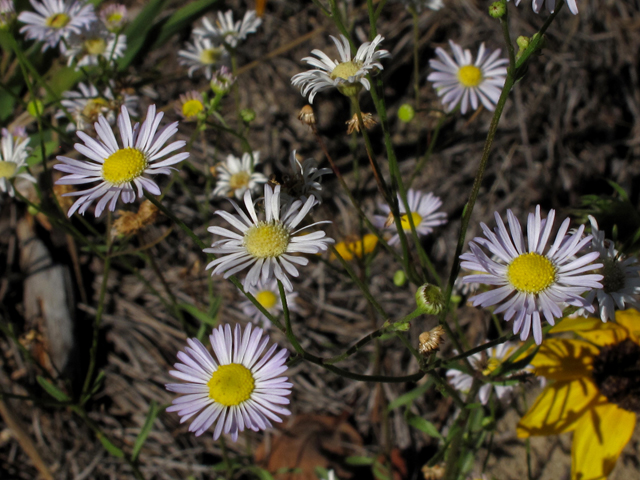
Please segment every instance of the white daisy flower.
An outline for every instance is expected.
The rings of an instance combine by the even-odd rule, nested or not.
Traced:
[[[42,52],[51,47],[56,47],[62,38],[67,38],[72,33],[80,33],[81,29],[87,26],[96,20],[93,5],[85,3],[81,1],[45,0],[41,3],[36,0],[29,1],[37,13],[24,11],[19,15],[18,20],[27,24],[20,29],[20,33],[25,33],[25,38],[44,42]]]
[[[300,163],[296,156],[296,150],[293,150],[289,157],[290,165],[290,174],[285,175],[283,181],[283,192],[280,199],[285,203],[298,199],[304,202],[311,196],[315,198],[319,204],[322,200],[321,195],[322,188],[320,181],[322,176],[332,173],[332,170],[328,168],[319,168],[315,159],[309,158]]]
[[[261,173],[253,171],[255,167],[259,162],[260,152],[254,150],[253,157],[248,153],[243,153],[242,160],[232,155],[228,155],[225,163],[216,166],[217,177],[216,182],[216,186],[213,192],[213,196],[225,196],[229,197],[234,196],[239,200],[242,198],[247,190],[255,194],[259,190],[261,185],[267,182],[267,177]]]
[[[122,30],[128,21],[127,10],[126,6],[121,4],[108,4],[101,9],[99,16],[101,21],[110,32],[116,33]]]
[[[265,282],[259,280],[257,284],[246,290],[253,295],[263,308],[269,312],[272,316],[278,316],[283,310],[279,289],[276,280],[274,279]],[[271,323],[267,317],[249,300],[245,300],[239,305],[245,315],[251,318],[254,323],[258,324],[262,323],[265,330],[271,328]],[[296,311],[297,307],[295,300],[299,294],[295,292],[285,292],[288,307],[289,311]]]
[[[100,57],[110,64],[124,55],[127,44],[125,35],[119,35],[109,32],[106,27],[102,22],[96,21],[87,27],[83,28],[81,32],[70,34],[65,44],[61,44],[61,51],[68,59],[68,66],[72,65],[77,60],[76,71],[85,66],[99,65]]]
[[[532,7],[535,13],[539,13],[544,3],[546,3],[547,10],[552,14],[555,10],[556,0],[532,0]],[[577,15],[578,11],[576,0],[566,0],[566,3],[572,14]],[[519,6],[521,0],[515,0],[515,5]]]
[[[116,118],[116,112],[124,105],[130,114],[135,116],[139,115],[137,109],[139,97],[134,95],[129,95],[125,92],[116,92],[115,82],[111,81],[109,86],[101,95],[96,87],[92,84],[78,83],[78,91],[68,91],[63,93],[63,98],[60,102],[73,119],[66,127],[66,131],[84,130],[91,127],[98,119],[100,115],[104,116],[109,124],[114,125]],[[67,118],[65,112],[61,109],[56,112],[55,117],[61,119]],[[119,93],[116,99],[114,92]]]
[[[196,70],[203,68],[206,79],[211,80],[215,65],[221,62],[227,54],[226,50],[221,45],[213,43],[210,38],[201,38],[196,36],[193,40],[193,44],[189,43],[186,44],[186,50],[182,50],[178,51],[179,61],[181,65],[189,67],[188,74],[191,78]]]
[[[416,190],[410,189],[407,192],[407,201],[409,205],[410,212],[416,231],[420,237],[431,233],[434,227],[447,224],[447,213],[437,211],[442,205],[441,199],[430,192],[426,194]],[[374,216],[374,223],[380,228],[388,228],[394,231],[397,231],[394,218],[388,205],[380,203],[379,208],[387,214],[387,217],[379,216]],[[405,232],[411,233],[411,224],[403,202],[398,194],[399,211],[401,215],[401,223]],[[396,232],[388,242],[391,246],[399,242],[399,236]]]
[[[417,12],[421,12],[425,7],[434,11],[437,11],[443,8],[444,6],[443,0],[399,0],[408,8],[413,8]]]
[[[519,344],[512,342],[506,342],[501,344],[491,347],[484,351],[476,353],[468,357],[469,361],[473,368],[486,376],[490,375],[494,371],[519,348]],[[493,389],[499,401],[504,404],[510,400],[514,389],[514,385],[502,385],[490,383],[484,383],[480,388],[478,394],[479,399],[483,406],[487,404]],[[470,375],[459,370],[453,369],[449,369],[446,374],[450,384],[458,391],[465,394],[470,391],[474,378]],[[533,373],[533,367],[527,366],[522,370]]]
[[[14,5],[12,0],[0,0],[0,30],[8,28],[13,22],[16,18],[16,14]]]
[[[508,59],[500,58],[500,48],[492,53],[484,47],[484,43],[480,46],[475,63],[469,49],[463,49],[452,41],[448,41],[455,56],[453,60],[441,47],[436,48],[436,54],[441,61],[432,58],[429,62],[432,69],[437,70],[428,76],[427,80],[432,82],[447,111],[452,111],[459,103],[462,115],[466,113],[470,104],[473,110],[477,109],[480,101],[488,111],[493,111],[498,100],[506,79]]]
[[[255,33],[263,21],[257,14],[255,10],[250,10],[245,13],[242,21],[233,22],[233,12],[230,10],[225,13],[217,12],[217,20],[215,25],[206,16],[202,20],[202,28],[195,28],[193,34],[205,38],[210,38],[218,42],[222,42],[232,48],[236,48],[239,42],[245,40],[248,34]]]
[[[99,184],[87,190],[65,194],[64,196],[81,196],[68,211],[69,218],[77,211],[83,215],[92,202],[101,197],[95,208],[95,216],[99,217],[108,203],[110,211],[114,211],[119,197],[126,203],[135,202],[136,194],[133,187],[137,188],[138,197],[142,197],[144,189],[155,195],[162,193],[155,182],[143,176],[143,174],[170,174],[173,169],[168,167],[189,158],[189,153],[185,152],[163,158],[184,146],[187,142],[180,140],[164,146],[171,136],[176,135],[178,122],[165,126],[162,130],[157,131],[163,115],[162,111],[156,115],[156,105],[151,105],[147,112],[147,117],[141,126],[137,123],[132,127],[127,108],[123,106],[117,121],[122,145],[120,147],[107,120],[101,115],[94,127],[100,140],[95,140],[80,130],[77,134],[85,145],[77,143],[73,146],[81,154],[87,156],[88,160],[77,160],[62,156],[55,157],[63,163],[55,165],[55,169],[71,174],[59,179],[55,184],[74,185],[99,182]]]
[[[258,284],[260,277],[264,283],[274,277],[280,280],[288,292],[293,290],[287,274],[297,277],[299,273],[294,264],[305,266],[310,260],[297,254],[303,253],[314,254],[326,250],[333,239],[326,237],[325,231],[318,231],[306,234],[298,235],[301,231],[329,221],[317,222],[302,228],[296,229],[316,203],[312,195],[304,204],[299,200],[281,207],[279,184],[274,189],[268,184],[264,185],[264,198],[265,220],[259,220],[255,210],[250,191],[244,193],[244,202],[250,217],[245,214],[235,202],[231,201],[239,216],[235,216],[223,211],[214,212],[226,220],[242,234],[239,234],[217,226],[209,227],[207,231],[227,238],[213,243],[211,248],[204,249],[204,252],[224,255],[207,264],[207,269],[214,268],[212,275],[221,274],[226,278],[250,266],[251,267],[243,283],[245,289]]]
[[[592,236],[591,251],[600,253],[599,261],[605,266],[598,272],[603,275],[602,288],[590,291],[586,297],[586,301],[590,304],[596,300],[599,308],[599,315],[602,321],[615,320],[615,309],[623,310],[630,307],[640,308],[637,296],[640,292],[640,265],[635,257],[624,258],[614,247],[614,242],[605,238],[605,233],[598,229],[597,221],[593,216],[589,216]],[[580,312],[586,316],[588,312]]]
[[[25,172],[19,173],[24,166],[29,153],[28,146],[30,139],[22,136],[14,136],[8,130],[3,128],[2,133],[0,156],[0,189],[14,198],[15,190],[10,180],[14,178],[22,178],[36,184],[36,178]]]
[[[199,413],[188,429],[198,437],[215,423],[213,437],[216,441],[222,433],[230,434],[233,441],[237,441],[238,433],[247,429],[258,431],[273,427],[271,422],[282,422],[280,416],[292,414],[283,405],[288,405],[292,386],[287,377],[280,376],[289,368],[284,364],[289,352],[285,349],[278,350],[275,344],[262,356],[270,338],[261,329],[248,324],[244,331],[236,324],[233,334],[228,324],[214,329],[209,338],[215,357],[211,355],[202,343],[195,338],[187,339],[188,347],[177,355],[180,361],[173,366],[177,369],[170,371],[171,375],[188,383],[164,385],[168,391],[185,394],[172,401],[173,405],[167,408],[167,412],[178,412],[182,423]]]
[[[461,255],[461,267],[473,271],[479,271],[485,273],[465,276],[462,280],[467,283],[472,282],[498,286],[499,288],[478,294],[470,299],[474,306],[488,307],[499,304],[494,313],[504,313],[504,319],[508,321],[514,318],[513,333],[520,333],[521,340],[526,340],[531,330],[538,346],[542,341],[541,313],[550,325],[555,325],[555,318],[562,318],[565,305],[582,307],[593,313],[593,307],[580,295],[592,289],[600,289],[603,275],[583,273],[603,267],[602,263],[594,264],[600,253],[592,252],[576,258],[577,253],[591,242],[591,235],[582,238],[584,224],[572,235],[566,235],[571,221],[567,218],[561,225],[553,244],[547,248],[556,212],[550,209],[548,217],[542,220],[538,204],[535,214],[530,213],[528,217],[526,241],[519,223],[511,210],[507,211],[510,234],[507,230],[500,216],[495,212],[497,226],[493,232],[482,222],[481,227],[486,238],[477,237],[469,243],[471,252]],[[493,260],[479,247],[483,247],[500,260]]]
[[[316,57],[306,57],[302,59],[316,69],[294,75],[292,79],[292,85],[299,87],[303,96],[309,96],[309,103],[313,103],[313,99],[318,92],[335,87],[346,96],[355,96],[363,87],[370,91],[370,84],[366,76],[379,70],[384,70],[380,60],[391,55],[387,50],[375,51],[379,44],[385,39],[378,34],[373,41],[363,43],[352,60],[349,40],[341,34],[339,38],[330,36],[337,48],[340,56],[340,60],[332,60],[323,52],[316,49],[311,52]]]

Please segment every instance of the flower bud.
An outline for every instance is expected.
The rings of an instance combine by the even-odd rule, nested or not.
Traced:
[[[256,112],[253,109],[247,108],[240,110],[240,116],[242,119],[242,121],[248,124],[255,120],[256,116]]]
[[[31,116],[36,117],[43,114],[44,110],[44,106],[41,100],[35,99],[37,100],[31,101],[29,102],[27,106],[27,111]]]
[[[439,287],[430,284],[426,284],[418,288],[415,296],[418,309],[422,311],[423,314],[436,315],[440,313],[444,306],[444,297]]]
[[[400,270],[396,271],[393,277],[393,283],[398,287],[403,287],[406,282],[407,278],[405,273],[403,270]]]
[[[499,18],[503,17],[506,13],[506,3],[502,1],[496,1],[489,6],[489,15],[494,18]]]
[[[415,116],[415,111],[413,107],[409,104],[404,103],[399,109],[398,112],[398,117],[402,122],[407,123],[411,122]]]
[[[516,41],[517,44],[520,50],[524,50],[528,47],[530,43],[530,39],[528,37],[524,36],[519,36]]]

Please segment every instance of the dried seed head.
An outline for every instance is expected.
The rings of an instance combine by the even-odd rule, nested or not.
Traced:
[[[310,105],[305,105],[301,110],[297,118],[304,124],[308,126],[312,129],[315,129],[316,121],[312,106]]]
[[[74,203],[74,198],[69,196],[63,196],[63,194],[71,193],[75,190],[72,185],[68,185],[54,184],[53,188],[53,192],[65,214]]]
[[[430,353],[438,349],[440,345],[444,340],[444,330],[442,326],[439,325],[427,332],[423,332],[419,337],[419,345],[418,349],[420,353],[425,355]]]
[[[437,465],[430,467],[426,465],[422,467],[422,472],[424,476],[424,480],[440,480],[444,477],[445,471],[444,467]]]
[[[136,233],[145,227],[151,224],[156,220],[158,213],[158,208],[146,199],[140,206],[137,213],[119,210],[120,217],[115,220],[113,224],[111,233],[113,238],[120,235],[127,236]]]
[[[356,132],[360,132],[360,126],[358,120],[357,114],[354,114],[352,118],[349,121],[345,122],[348,125],[347,134],[351,134],[355,130]],[[364,113],[363,111],[362,116],[363,124],[365,129],[369,130],[378,123],[373,119],[373,115],[370,113]]]

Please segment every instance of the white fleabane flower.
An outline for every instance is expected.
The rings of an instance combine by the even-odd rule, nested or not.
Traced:
[[[249,288],[247,292],[252,294],[264,309],[274,316],[278,316],[283,311],[283,307],[276,279],[273,279],[266,282],[260,281],[255,285]],[[251,318],[254,323],[263,325],[266,331],[271,327],[271,321],[248,299],[241,302],[240,306],[244,314]],[[295,300],[299,294],[295,292],[286,292],[286,298],[289,311],[296,311],[297,307]]]
[[[430,192],[426,194],[416,190],[410,189],[407,192],[407,200],[414,225],[419,236],[425,236],[432,232],[434,227],[447,224],[447,213],[437,211],[442,205],[441,199]],[[387,228],[397,231],[394,218],[388,205],[380,203],[379,208],[388,215],[386,217],[376,216],[374,218],[376,225],[380,228]],[[401,215],[401,223],[405,232],[411,233],[411,224],[403,202],[398,194],[399,211]],[[399,239],[399,235],[395,233],[388,243],[391,245],[398,243]]]
[[[546,3],[547,10],[552,14],[555,10],[556,0],[532,0],[532,8],[535,13],[539,13],[543,5]],[[578,11],[576,0],[566,0],[566,3],[572,14],[577,15]],[[515,4],[517,7],[520,3],[520,0],[515,0]]]
[[[66,128],[67,131],[84,130],[92,126],[98,119],[100,115],[104,116],[111,126],[115,123],[117,111],[124,105],[131,115],[137,116],[138,96],[128,94],[123,92],[115,96],[115,84],[113,80],[101,95],[98,90],[93,84],[85,84],[81,82],[78,85],[78,90],[63,92],[63,98],[60,102],[65,108],[74,121],[69,123]],[[55,117],[61,119],[67,118],[65,112],[61,109],[56,112]]]
[[[155,182],[143,176],[143,174],[171,174],[171,166],[188,158],[189,153],[185,152],[163,158],[186,145],[185,141],[175,141],[165,147],[165,143],[178,132],[177,121],[157,131],[163,115],[162,111],[156,115],[156,105],[151,105],[147,112],[147,117],[143,123],[132,126],[127,108],[123,106],[117,121],[122,145],[120,146],[107,120],[102,115],[94,126],[99,140],[94,139],[80,130],[77,134],[85,144],[74,144],[76,151],[89,158],[85,160],[76,160],[62,156],[55,157],[63,163],[55,165],[55,169],[70,174],[59,179],[55,184],[74,185],[99,182],[99,184],[87,190],[65,194],[64,196],[81,196],[68,211],[69,218],[77,211],[83,215],[93,201],[101,197],[96,206],[95,217],[99,217],[108,203],[110,211],[114,211],[119,197],[126,203],[135,202],[137,188],[138,197],[142,197],[144,189],[155,195],[162,193]]]
[[[81,1],[45,0],[41,3],[36,0],[29,1],[37,13],[24,11],[19,15],[18,20],[27,24],[20,29],[20,33],[25,33],[25,38],[43,42],[42,52],[57,45],[62,38],[67,38],[72,33],[80,33],[81,29],[87,26],[96,20],[93,5],[85,3]]]
[[[465,114],[470,106],[474,111],[479,107],[479,100],[487,110],[493,111],[498,100],[506,78],[508,59],[500,58],[500,48],[492,53],[482,43],[478,52],[477,58],[474,63],[470,50],[463,49],[452,41],[449,41],[454,56],[453,60],[441,47],[436,48],[436,54],[441,61],[434,59],[429,60],[430,67],[436,71],[428,75],[427,80],[432,82],[447,111],[451,111],[460,103],[461,114]]]
[[[228,155],[225,163],[216,166],[217,177],[216,180],[216,186],[213,192],[213,196],[235,196],[238,200],[242,199],[247,189],[253,193],[259,190],[261,185],[267,182],[266,176],[261,173],[254,171],[255,165],[259,164],[260,152],[254,150],[253,157],[248,153],[243,153],[242,160],[232,155]]]
[[[99,15],[100,19],[108,30],[115,33],[120,32],[128,21],[127,10],[126,6],[121,4],[108,4],[102,8]]]
[[[188,72],[189,77],[192,77],[194,72],[203,68],[206,79],[211,80],[216,64],[220,63],[227,55],[227,51],[220,45],[213,42],[208,38],[201,38],[197,36],[193,38],[193,43],[186,43],[186,50],[180,50],[178,53],[180,64],[189,67]]]
[[[640,265],[635,257],[624,258],[614,247],[614,242],[605,238],[605,233],[598,229],[597,221],[593,216],[589,216],[592,238],[591,251],[600,253],[599,261],[605,266],[598,272],[603,274],[602,283],[603,287],[599,289],[590,291],[586,297],[586,301],[590,304],[596,299],[599,309],[599,315],[602,321],[615,320],[615,309],[623,310],[632,306],[636,308],[640,308],[637,296],[640,292]],[[582,312],[587,316],[587,312]]]
[[[8,28],[13,22],[16,18],[16,14],[14,5],[12,0],[0,0],[0,30]]]
[[[225,211],[215,211],[241,233],[239,234],[221,227],[209,227],[208,231],[215,235],[226,237],[226,239],[214,242],[211,248],[204,249],[204,252],[223,255],[207,265],[207,269],[213,268],[212,275],[221,274],[226,278],[251,266],[243,283],[245,290],[257,284],[260,279],[265,282],[274,277],[282,282],[287,291],[294,290],[287,274],[297,277],[299,273],[294,264],[305,266],[310,261],[306,258],[295,254],[303,253],[314,254],[326,250],[333,239],[326,237],[325,231],[320,231],[299,235],[301,231],[330,221],[317,222],[302,228],[296,229],[316,203],[314,196],[309,198],[304,204],[299,200],[281,207],[279,184],[274,189],[268,184],[264,185],[264,220],[260,220],[256,213],[250,191],[245,191],[244,200],[249,216],[245,214],[235,202],[231,201],[239,216],[235,216]]]
[[[112,63],[117,59],[124,55],[126,48],[126,36],[109,32],[106,27],[102,22],[96,21],[78,33],[71,33],[68,38],[66,44],[61,44],[61,51],[68,59],[68,66],[71,66],[76,59],[76,71],[85,66],[89,66],[98,65],[100,56],[108,63]]]
[[[567,305],[582,307],[593,313],[593,307],[580,295],[592,289],[602,288],[602,274],[583,274],[602,267],[602,263],[592,264],[599,256],[599,252],[593,252],[577,257],[578,252],[589,244],[591,236],[582,237],[584,225],[571,235],[566,235],[571,221],[567,218],[561,225],[553,244],[547,248],[556,212],[552,209],[545,220],[541,219],[539,204],[534,213],[529,213],[526,238],[522,233],[520,224],[510,209],[507,213],[510,234],[507,230],[499,214],[495,213],[497,226],[493,232],[482,222],[481,226],[486,238],[477,237],[469,243],[471,252],[461,255],[461,268],[485,273],[465,276],[463,282],[476,282],[499,287],[479,294],[470,299],[474,306],[488,307],[499,304],[494,313],[504,313],[505,321],[514,320],[513,329],[514,334],[520,333],[521,340],[526,340],[531,330],[538,346],[542,341],[541,314],[551,326],[555,324],[555,319],[563,316],[563,308]],[[492,260],[480,247],[488,249],[499,260]]]
[[[174,365],[177,370],[169,371],[171,375],[188,383],[164,385],[168,391],[185,394],[172,401],[173,405],[167,408],[167,412],[177,412],[183,423],[198,413],[188,429],[198,437],[215,423],[213,437],[216,441],[222,433],[230,434],[233,441],[237,441],[238,433],[247,429],[258,431],[273,427],[271,422],[282,422],[280,416],[290,415],[290,411],[280,405],[288,405],[292,386],[287,377],[281,376],[288,368],[285,364],[288,354],[286,349],[278,350],[275,344],[263,355],[269,339],[261,329],[248,324],[243,332],[237,323],[233,335],[229,324],[214,329],[209,338],[215,357],[211,355],[202,343],[194,338],[186,340],[189,346],[177,354],[180,361]]]
[[[336,88],[346,96],[355,96],[363,87],[370,91],[370,83],[365,76],[378,70],[384,70],[380,60],[391,55],[387,50],[375,51],[384,38],[378,34],[372,42],[365,42],[361,46],[352,60],[349,40],[341,34],[339,38],[330,36],[338,50],[340,60],[332,60],[323,52],[316,49],[311,52],[316,57],[306,57],[302,59],[316,69],[294,75],[292,79],[292,85],[299,87],[303,96],[309,96],[309,103],[313,103],[313,99],[318,92],[331,88]]]
[[[217,20],[215,25],[206,16],[202,20],[202,28],[195,28],[193,34],[205,38],[210,38],[215,41],[222,42],[232,48],[236,48],[239,42],[245,40],[248,34],[255,33],[263,21],[257,14],[255,10],[250,10],[245,13],[242,21],[233,22],[233,12],[230,10],[225,13],[217,12]]]
[[[484,351],[476,353],[468,357],[469,361],[474,368],[486,376],[490,375],[494,371],[519,348],[519,344],[512,342],[506,342],[501,344],[491,347]],[[484,383],[480,388],[478,392],[478,398],[483,405],[487,404],[493,389],[498,399],[502,403],[508,402],[511,398],[514,389],[514,385],[504,385],[489,383]],[[457,390],[465,394],[469,392],[474,379],[471,375],[456,369],[449,369],[446,373],[447,378],[452,386]],[[527,366],[522,370],[533,374],[533,367]]]
[[[281,196],[283,204],[299,198],[303,203],[311,196],[315,197],[318,203],[322,202],[321,194],[322,188],[320,181],[322,176],[332,173],[332,170],[328,168],[319,168],[315,159],[309,158],[300,163],[296,156],[296,152],[294,149],[289,157],[290,165],[290,172],[284,176],[283,192]]]
[[[22,178],[36,184],[36,179],[28,173],[19,171],[25,166],[26,160],[29,154],[28,146],[30,139],[20,136],[14,136],[6,129],[2,129],[2,134],[0,154],[0,190],[14,197],[15,191],[10,179],[15,178]]]

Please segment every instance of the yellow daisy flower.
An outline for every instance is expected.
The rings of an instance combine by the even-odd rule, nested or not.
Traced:
[[[378,242],[378,238],[373,234],[366,234],[361,238],[354,236],[349,236],[335,245],[336,250],[345,261],[351,261],[354,257],[361,258],[374,250]],[[330,260],[334,260],[338,257],[332,253],[330,256]]]
[[[564,319],[552,332],[575,332],[584,339],[562,339],[556,338],[545,340],[531,363],[536,369],[536,374],[552,380],[517,426],[518,437],[555,435],[570,431],[574,432],[572,447],[572,480],[590,480],[603,479],[612,471],[619,456],[633,434],[636,424],[636,413],[640,413],[640,378],[637,374],[640,363],[640,312],[634,310],[616,311],[616,322],[602,323],[599,318]]]

